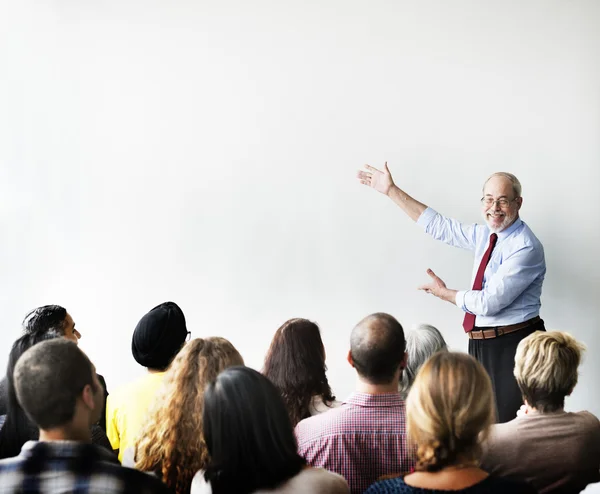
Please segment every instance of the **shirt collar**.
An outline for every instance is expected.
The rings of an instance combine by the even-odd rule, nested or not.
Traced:
[[[22,447],[20,456],[31,457],[38,454],[42,454],[48,457],[57,458],[70,458],[86,456],[96,457],[97,461],[106,461],[119,464],[117,457],[106,450],[93,444],[77,441],[28,441]]]
[[[396,392],[379,394],[371,394],[355,392],[344,400],[343,404],[347,404],[364,407],[397,407],[404,406],[404,401],[400,393]]]
[[[507,228],[497,233],[498,239],[499,241],[504,239],[505,238],[506,238],[518,229],[523,223],[520,217],[516,219],[514,223]]]

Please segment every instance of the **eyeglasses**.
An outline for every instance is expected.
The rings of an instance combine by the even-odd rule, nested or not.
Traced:
[[[485,207],[490,207],[496,203],[502,208],[503,208],[507,207],[510,203],[515,201],[517,199],[509,200],[504,198],[496,200],[490,197],[483,197],[480,201],[482,205],[487,206]]]
[[[188,342],[190,341],[191,337],[191,331],[187,331],[187,333],[185,341]]]

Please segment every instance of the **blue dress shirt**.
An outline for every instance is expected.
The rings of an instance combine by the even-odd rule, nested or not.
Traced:
[[[485,271],[482,290],[473,290],[459,291],[456,296],[456,305],[466,312],[470,312],[476,316],[475,326],[482,327],[503,326],[523,322],[539,315],[541,291],[546,270],[543,246],[524,222],[518,218],[509,228],[497,233],[498,239]],[[471,281],[472,286],[483,255],[487,249],[491,233],[487,225],[467,225],[443,216],[432,209],[428,207],[418,219],[416,223],[434,238],[453,246],[473,251],[475,258]]]

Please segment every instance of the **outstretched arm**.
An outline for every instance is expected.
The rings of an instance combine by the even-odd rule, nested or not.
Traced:
[[[416,221],[427,208],[427,206],[414,199],[395,185],[386,161],[384,165],[384,170],[379,170],[369,165],[365,165],[365,170],[358,171],[357,176],[361,183],[370,187],[391,198],[393,202],[399,206],[412,220]]]

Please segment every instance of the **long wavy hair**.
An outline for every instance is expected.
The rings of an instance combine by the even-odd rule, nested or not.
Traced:
[[[176,357],[166,374],[163,388],[153,405],[135,447],[135,467],[140,470],[155,473],[175,494],[188,494],[195,474],[207,466],[209,458],[203,434],[203,425],[204,391],[209,382],[214,381],[219,373],[230,366],[244,365],[243,358],[228,340],[218,337],[195,339],[186,344]]]
[[[332,403],[335,399],[326,376],[325,351],[318,326],[313,322],[300,318],[294,318],[287,321],[276,331],[265,359],[262,373],[269,378],[279,391],[287,408],[293,426],[303,419],[310,416],[310,406],[314,396],[319,396],[325,404]]]

